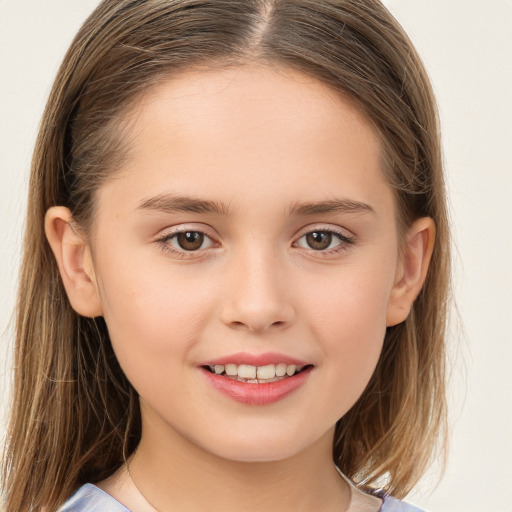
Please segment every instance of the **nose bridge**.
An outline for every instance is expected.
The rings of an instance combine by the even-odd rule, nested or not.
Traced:
[[[287,325],[293,320],[294,314],[293,306],[287,296],[286,277],[287,273],[282,255],[272,244],[262,242],[254,243],[241,247],[234,253],[227,274],[227,294],[223,310],[223,321],[233,327],[244,327],[253,332],[260,331],[268,328]]]

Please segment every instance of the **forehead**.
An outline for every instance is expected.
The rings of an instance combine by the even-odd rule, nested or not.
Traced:
[[[248,108],[256,104],[269,103],[279,104],[283,109],[298,100],[303,104],[303,114],[310,114],[335,107],[342,101],[346,105],[352,105],[349,96],[335,90],[316,78],[291,68],[263,63],[246,63],[246,64],[210,66],[196,66],[169,77],[164,77],[140,98],[137,105],[138,109],[149,109],[154,101],[172,101],[176,107],[180,104],[184,107],[195,106],[199,103],[212,107],[214,102],[220,105],[225,101],[238,100],[237,109]],[[354,106],[352,111],[359,113],[358,109]]]
[[[186,71],[164,81],[150,90],[138,101],[128,117],[129,158],[125,159],[120,177],[140,194],[145,193],[147,197],[168,192],[196,196],[243,205],[256,198],[262,204],[273,200],[291,203],[308,193],[307,201],[329,200],[331,194],[337,197],[348,195],[351,200],[366,202],[387,188],[380,167],[380,142],[372,124],[352,102],[316,79],[291,69],[254,65],[218,69],[197,69]]]
[[[265,133],[272,138],[278,131],[283,139],[287,134],[293,136],[349,126],[355,137],[363,138],[362,142],[372,145],[372,150],[376,149],[373,131],[369,120],[355,105],[351,99],[316,79],[310,76],[289,68],[271,67],[261,64],[247,64],[233,67],[193,69],[181,73],[150,89],[136,104],[131,119],[136,121],[139,129],[150,129],[158,124],[160,128],[165,128],[167,134],[182,138],[191,135],[205,143],[212,138],[211,128],[212,121],[218,128],[219,136],[232,135],[234,139],[236,134],[248,140],[251,135],[260,137]],[[236,130],[241,127],[246,128],[241,134]],[[280,131],[285,124],[287,129],[286,133]]]

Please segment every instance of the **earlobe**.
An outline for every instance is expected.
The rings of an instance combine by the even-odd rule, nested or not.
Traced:
[[[71,305],[76,312],[83,316],[94,317],[102,315],[102,309],[89,245],[85,239],[73,226],[73,218],[68,208],[58,206],[48,209],[45,218],[45,233],[56,260],[65,289]]]
[[[387,327],[393,326],[405,320],[409,314],[413,303],[420,292],[426,278],[434,246],[435,236],[435,223],[430,217],[423,217],[413,222],[406,235],[405,245],[401,256],[388,306],[387,317]]]

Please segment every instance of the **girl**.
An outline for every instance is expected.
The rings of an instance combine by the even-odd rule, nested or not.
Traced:
[[[444,342],[449,264],[447,223],[436,108],[428,78],[412,45],[395,20],[377,0],[104,0],[81,28],[61,66],[45,112],[33,160],[25,248],[18,303],[14,406],[4,469],[5,507],[10,511],[116,511],[278,510],[365,511],[418,510],[399,502],[426,469],[445,418],[444,381]]]

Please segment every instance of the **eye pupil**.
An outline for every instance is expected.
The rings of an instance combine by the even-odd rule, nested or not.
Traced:
[[[332,241],[332,234],[327,232],[311,232],[306,235],[306,239],[307,243],[312,249],[319,250],[323,250],[327,249],[330,245]]]
[[[177,241],[180,247],[184,250],[191,251],[198,250],[203,245],[204,239],[204,234],[197,232],[192,231],[190,232],[182,232],[177,235]]]

